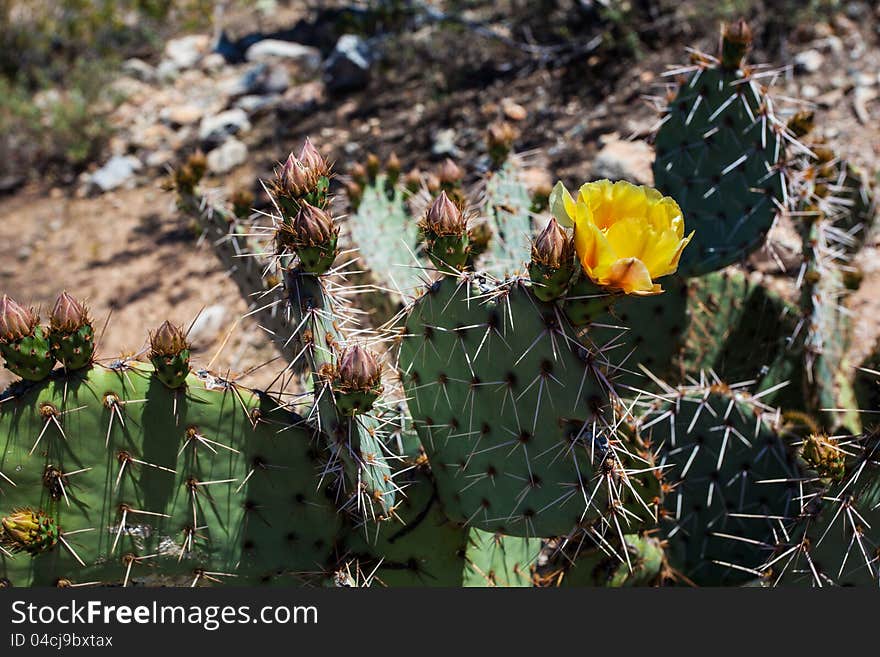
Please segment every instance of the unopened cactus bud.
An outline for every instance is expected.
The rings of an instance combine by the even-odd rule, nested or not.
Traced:
[[[378,175],[381,168],[381,162],[378,156],[374,153],[368,153],[366,161],[366,171],[370,180],[374,180]]]
[[[400,176],[401,168],[401,163],[395,152],[392,152],[389,156],[386,162],[385,169],[389,185],[393,187],[397,182]]]
[[[428,209],[425,218],[425,224],[435,235],[458,235],[466,230],[466,221],[460,209],[452,202],[444,191],[440,193]]]
[[[50,328],[49,337],[53,356],[69,371],[80,369],[90,364],[94,353],[94,330],[86,307],[65,291],[57,299],[50,316]]]
[[[187,342],[185,334],[181,328],[166,321],[155,331],[150,333],[149,339],[150,343],[149,357],[155,369],[157,377],[163,384],[172,389],[177,389],[184,385],[186,378],[189,373],[190,346]]]
[[[47,333],[39,323],[39,317],[33,309],[20,306],[11,298],[5,295],[0,300],[0,354],[4,357],[6,367],[15,374],[26,380],[37,381],[47,378],[55,363]]]
[[[443,189],[450,187],[457,187],[462,181],[464,174],[460,167],[450,158],[446,158],[437,169],[437,174],[440,184]]]
[[[428,209],[424,218],[420,224],[426,243],[427,253],[436,266],[442,270],[450,268],[459,269],[465,265],[469,254],[467,224],[467,219],[459,207],[442,191]]]
[[[250,215],[252,207],[254,203],[254,194],[249,190],[240,188],[235,190],[230,199],[233,207],[233,214],[240,219],[246,219]]]
[[[279,227],[278,240],[280,248],[290,248],[299,256],[302,268],[307,272],[323,274],[331,267],[337,253],[337,245],[339,229],[334,223],[329,213],[308,203],[303,202],[291,225]]]
[[[787,124],[788,130],[792,133],[795,138],[799,139],[810,133],[813,129],[815,125],[815,113],[811,110],[800,110],[793,115],[789,120]]]
[[[60,530],[54,518],[39,510],[34,510],[30,508],[22,508],[1,519],[2,533],[0,537],[0,543],[8,550],[12,552],[26,552],[32,555],[36,555],[51,549],[58,541],[60,534]]]
[[[358,183],[352,180],[346,184],[346,190],[349,200],[350,205],[353,211],[357,211],[363,196],[363,187]]]
[[[412,194],[416,193],[422,187],[422,173],[418,168],[414,168],[407,173],[404,177],[403,181],[405,189]]]
[[[87,310],[82,304],[65,290],[57,299],[50,316],[50,328],[54,331],[58,331],[68,333],[76,331],[84,325],[90,322]]]
[[[39,324],[39,318],[33,309],[24,308],[4,294],[0,302],[0,341],[8,343],[16,341],[28,336],[32,335],[34,328]]]
[[[384,388],[381,383],[382,368],[375,355],[361,346],[355,345],[344,350],[340,356],[339,363],[334,372],[333,389],[336,396],[337,407],[344,415],[352,415],[369,411]]]
[[[507,122],[496,122],[489,125],[487,132],[487,145],[490,157],[493,163],[496,167],[500,167],[507,158],[512,150],[514,142],[518,135],[516,128],[511,124]]]
[[[551,217],[546,227],[533,242],[531,260],[529,267],[530,278],[534,284],[532,290],[536,297],[544,301],[548,301],[561,297],[565,292],[575,270],[574,256],[575,252],[573,241],[555,219]]]
[[[311,171],[319,177],[325,177],[330,175],[330,167],[318,150],[307,137],[303,145],[298,159],[304,168]]]
[[[551,218],[546,227],[534,241],[532,249],[532,260],[549,267],[558,268],[572,258],[574,251],[572,242],[555,218]]]
[[[487,222],[483,221],[470,227],[468,232],[469,244],[469,257],[474,260],[487,251],[493,235],[491,227]]]
[[[311,142],[307,138],[298,157],[291,153],[281,167],[277,170],[269,190],[280,209],[283,221],[290,223],[303,202],[320,207],[326,207],[329,202],[328,192],[329,188],[330,167]]]
[[[722,30],[721,45],[721,66],[728,70],[734,70],[740,68],[752,44],[752,32],[745,20],[740,19],[734,23],[725,25]]]
[[[362,186],[368,184],[369,180],[368,179],[367,171],[363,164],[358,162],[351,166],[350,175],[353,180]]]
[[[806,462],[821,478],[839,480],[845,475],[845,453],[836,446],[827,436],[820,434],[812,434],[803,441],[802,456]]]

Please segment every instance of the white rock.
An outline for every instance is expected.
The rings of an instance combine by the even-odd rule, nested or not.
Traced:
[[[245,53],[245,60],[252,62],[260,62],[281,59],[291,61],[307,70],[314,72],[321,68],[322,58],[320,51],[316,48],[292,42],[274,39],[265,39],[250,46]]]
[[[652,148],[645,142],[640,140],[632,141],[621,140],[616,133],[602,137],[603,146],[594,159],[592,173],[594,178],[607,178],[611,180],[626,180],[639,184],[653,184],[653,176],[651,165],[654,156]]]
[[[824,56],[818,50],[812,49],[798,53],[794,58],[794,62],[795,70],[799,72],[810,73],[815,73],[822,67],[824,60]]]
[[[131,58],[122,63],[122,72],[141,81],[149,83],[156,79],[156,68],[144,61],[137,58]]]
[[[220,174],[228,172],[242,164],[246,161],[248,151],[246,145],[237,139],[231,137],[218,147],[210,151],[207,155],[207,164],[210,171]]]
[[[226,326],[229,317],[229,313],[225,306],[218,304],[209,306],[202,311],[195,320],[192,325],[187,336],[190,341],[196,345],[201,346],[207,346],[214,342],[219,336]]]
[[[114,156],[89,177],[89,187],[94,190],[104,192],[116,189],[132,179],[137,171],[142,168],[142,163],[136,157],[130,155],[126,156]]]
[[[251,126],[246,112],[238,107],[218,114],[204,117],[199,125],[199,140],[204,141],[219,143],[229,136],[250,130]]]
[[[206,35],[190,35],[179,38],[170,40],[165,44],[164,55],[165,59],[171,62],[179,69],[185,69],[193,66],[210,50],[210,38]]]

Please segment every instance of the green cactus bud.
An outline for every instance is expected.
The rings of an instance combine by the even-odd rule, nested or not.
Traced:
[[[177,389],[184,385],[189,371],[190,347],[181,328],[166,321],[155,331],[150,333],[150,348],[149,357],[155,369],[157,377],[163,384],[172,389]]]
[[[333,389],[336,396],[337,409],[345,415],[353,415],[366,412],[372,409],[374,403],[383,390],[381,382],[382,369],[374,354],[360,346],[356,345],[344,350],[339,359],[339,363],[334,372]]]
[[[801,455],[810,468],[814,469],[820,478],[840,481],[845,475],[845,454],[828,436],[821,434],[812,434],[804,440]]]
[[[513,143],[517,136],[517,131],[509,122],[496,122],[489,125],[486,138],[489,155],[493,163],[496,167],[500,167],[507,159],[513,148]]]
[[[2,531],[0,535],[0,543],[8,550],[12,552],[26,552],[33,556],[51,549],[58,542],[60,535],[60,530],[54,518],[41,511],[28,508],[20,508],[0,520]]]
[[[39,317],[33,309],[25,309],[5,294],[0,301],[0,353],[4,357],[6,367],[15,374],[26,380],[38,381],[47,377],[55,364],[46,330],[39,324]]]
[[[428,255],[436,266],[441,269],[455,268],[460,269],[465,265],[468,255],[468,244],[467,219],[459,208],[450,199],[443,190],[428,209],[425,216],[420,225],[425,237]]]
[[[544,301],[550,301],[563,295],[575,270],[573,242],[552,216],[546,227],[535,240],[532,247],[532,255],[529,271],[532,282],[536,284],[532,287],[534,295]]]
[[[58,298],[50,316],[50,331],[49,336],[53,356],[69,371],[81,369],[91,363],[94,352],[94,331],[86,307],[65,291]]]
[[[392,152],[387,159],[385,168],[389,187],[393,188],[396,184],[399,178],[401,170],[401,163],[396,153]]]
[[[310,273],[323,274],[331,267],[337,254],[337,245],[339,230],[328,212],[303,201],[300,208],[290,225],[281,225],[278,230],[277,239],[279,247],[283,249],[288,248],[294,251],[299,256],[303,270]]]
[[[745,20],[741,20],[724,26],[722,30],[721,45],[721,64],[724,69],[735,70],[741,66],[752,44],[752,32]]]

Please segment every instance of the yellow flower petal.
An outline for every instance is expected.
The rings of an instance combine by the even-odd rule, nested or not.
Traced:
[[[574,239],[575,248],[582,266],[589,276],[592,271],[609,267],[618,257],[605,235],[592,222],[580,221],[575,224]]]
[[[627,294],[639,294],[644,295],[657,294],[663,291],[660,285],[653,283],[651,276],[644,264],[636,258],[626,258],[616,261],[611,267],[606,285],[613,288],[620,289]]]

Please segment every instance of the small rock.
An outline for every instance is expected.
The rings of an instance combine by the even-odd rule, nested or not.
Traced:
[[[20,248],[17,253],[18,260],[24,261],[28,260],[31,256],[33,252],[32,246],[25,245]]]
[[[521,105],[508,98],[502,99],[501,106],[502,110],[507,118],[512,121],[522,121],[526,119],[528,115],[527,110]]]
[[[289,88],[283,97],[278,109],[280,113],[287,115],[294,115],[298,114],[303,115],[309,114],[315,111],[320,103],[324,101],[324,86],[322,82],[318,81],[307,82],[307,83]]]
[[[171,150],[162,149],[151,153],[145,158],[145,165],[150,168],[157,169],[173,162],[175,158],[175,153]]]
[[[213,52],[207,54],[200,60],[199,65],[202,70],[211,72],[220,70],[226,66],[226,60],[221,53]]]
[[[0,176],[0,195],[10,194],[16,191],[26,183],[26,177],[22,175],[14,174],[4,176]]]
[[[843,89],[835,88],[823,94],[810,97],[803,93],[804,98],[813,98],[815,103],[824,109],[827,109],[834,106],[843,98],[844,94]]]
[[[131,58],[122,63],[122,72],[142,82],[150,83],[156,80],[157,75],[156,68],[141,59],[135,58]]]
[[[796,72],[805,73],[815,73],[821,68],[824,61],[824,56],[817,50],[811,49],[798,53],[794,58],[794,66]]]
[[[218,147],[210,151],[207,155],[207,164],[210,171],[220,174],[229,172],[246,161],[248,151],[246,145],[234,137],[230,137],[222,144]]]
[[[198,106],[193,104],[184,104],[163,108],[160,114],[160,119],[175,128],[196,123],[202,120],[204,114],[204,110]]]
[[[640,140],[632,141],[621,140],[616,133],[604,136],[601,140],[604,145],[597,154],[593,163],[592,173],[594,178],[607,178],[613,180],[628,180],[633,183],[649,185],[653,183],[653,176],[651,165],[654,156],[652,148],[645,142]]]
[[[167,126],[157,123],[149,123],[145,124],[138,124],[132,127],[131,134],[129,140],[129,145],[139,149],[154,150],[158,148],[168,141],[172,134],[171,130]]]
[[[104,192],[115,189],[132,180],[136,172],[142,168],[142,163],[134,156],[129,155],[125,156],[114,156],[88,178],[90,190]]]
[[[250,116],[266,112],[272,109],[280,103],[279,96],[275,95],[247,95],[239,98],[235,103],[235,107],[242,109]]]
[[[202,142],[220,144],[229,136],[250,130],[251,126],[246,112],[238,107],[215,115],[203,117],[199,127],[199,138]]]
[[[878,90],[867,87],[857,87],[853,94],[853,108],[857,118],[861,124],[866,125],[870,123],[871,119],[867,107],[867,103],[878,98]]]
[[[261,63],[250,68],[243,74],[226,80],[220,84],[220,90],[222,94],[232,98],[248,95],[271,94],[281,94],[290,86],[290,77],[284,66]]]
[[[434,135],[432,147],[432,154],[436,156],[446,156],[457,157],[461,155],[461,152],[455,143],[457,135],[456,131],[451,128],[440,130]]]
[[[163,60],[158,64],[156,71],[157,80],[163,83],[171,83],[176,79],[179,73],[178,67],[170,60]]]
[[[229,313],[225,306],[219,304],[206,307],[197,317],[189,330],[187,337],[195,346],[208,346],[214,342],[220,335],[226,326],[229,317]]]
[[[324,65],[324,79],[328,89],[332,92],[343,92],[357,90],[366,87],[369,82],[372,56],[367,42],[359,36],[346,33],[339,38],[333,50]]]
[[[816,85],[810,84],[805,84],[801,86],[800,94],[803,98],[808,100],[813,99],[818,97],[820,93],[820,89]]]
[[[316,73],[320,69],[322,58],[320,51],[316,48],[292,42],[275,39],[265,39],[250,46],[245,53],[245,59],[250,62],[262,62],[276,60],[287,60],[295,63],[303,69],[312,73]]]
[[[165,59],[173,63],[176,68],[181,69],[192,68],[210,49],[210,38],[206,35],[190,35],[179,38],[170,40],[165,44],[164,55]]]

